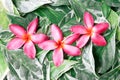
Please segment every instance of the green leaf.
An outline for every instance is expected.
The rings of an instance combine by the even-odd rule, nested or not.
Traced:
[[[6,11],[3,6],[0,0],[0,27],[3,29],[7,29],[8,27],[9,21],[7,17]]]
[[[105,17],[106,19],[109,15],[111,10],[109,6],[104,2],[102,5],[102,10],[103,14]]]
[[[119,17],[117,13],[115,11],[111,10],[110,14],[107,19],[110,23],[111,27],[114,28],[119,25]]]
[[[74,67],[76,74],[76,78],[80,80],[96,80],[98,78],[95,72],[95,64],[92,51],[92,43],[91,43],[85,47],[82,52],[82,60],[79,60],[79,62],[76,66],[75,64],[75,69]]]
[[[53,65],[51,68],[51,78],[52,80],[56,80],[63,74],[72,68],[73,68],[73,64],[74,66],[77,62],[76,61],[64,60],[65,61],[61,64],[63,65],[61,65],[58,67],[57,67]]]
[[[8,17],[11,23],[13,24],[17,24],[25,28],[27,28],[28,24],[36,17],[36,15],[32,13],[31,14],[27,14],[27,15],[23,17],[25,18],[22,17],[11,15],[9,13]]]
[[[43,7],[36,10],[35,13],[39,16],[43,17],[47,17],[49,20],[50,21],[53,23],[58,24],[66,13],[66,8],[68,7],[64,7],[64,9],[62,9],[58,7],[58,8],[51,7],[45,6],[47,7]]]
[[[115,52],[116,48],[115,43],[115,39],[116,29],[112,30],[110,30],[109,33],[107,33],[106,37],[105,37],[107,41],[107,45],[103,47],[99,47],[95,46],[94,49],[94,53],[96,64],[96,69],[98,72],[99,73],[104,73],[109,70],[112,66],[114,62],[115,58]]]
[[[27,57],[25,56],[27,55],[24,55],[23,51],[18,49],[19,50],[11,51],[7,51],[5,48],[4,53],[6,58],[9,65],[10,70],[12,75],[13,75],[19,80],[36,80],[34,79],[41,80],[42,79],[43,80],[44,76],[43,75],[42,63],[41,65],[37,59],[31,60]]]
[[[18,9],[19,11],[23,13],[27,13],[31,12],[35,10],[41,6],[45,5],[46,4],[53,3],[49,0],[13,0],[13,1],[15,5]]]
[[[8,69],[6,61],[4,56],[2,52],[0,50],[0,80],[3,80],[7,74],[9,70]],[[1,44],[0,46],[1,48]]]
[[[78,22],[80,22],[80,21],[83,16],[83,14],[86,9],[86,7],[78,0],[69,0],[69,2],[71,6],[74,11]]]
[[[58,6],[65,5],[69,5],[69,4],[68,0],[52,0],[53,3],[50,5],[54,6]]]
[[[110,71],[101,76],[99,80],[119,80],[120,78],[120,65]]]

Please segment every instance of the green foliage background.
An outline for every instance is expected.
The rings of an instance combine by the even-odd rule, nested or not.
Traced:
[[[120,4],[120,0],[0,0],[0,78],[2,78],[10,80],[120,80]],[[13,35],[12,34],[9,30],[8,28],[9,24],[18,24],[26,28],[30,21],[34,19],[37,15],[40,19],[38,27],[39,26],[38,32],[41,32],[50,35],[50,30],[49,32],[50,25],[54,23],[58,25],[62,30],[63,31],[65,36],[66,36],[72,33],[68,30],[72,25],[79,24],[83,24],[83,15],[84,11],[88,11],[91,12],[94,17],[95,21],[95,23],[105,22],[105,21],[110,23],[110,25],[109,30],[108,30],[103,34],[108,44],[104,47],[100,47],[96,46],[90,42],[83,48],[82,49],[82,55],[76,57],[68,56],[65,55],[65,60],[63,64],[59,67],[55,67],[53,63],[51,58],[52,54],[52,51],[46,51],[39,49],[36,44],[37,53],[36,58],[33,60],[28,59],[24,54],[22,49],[19,49],[14,51],[10,51],[6,49],[6,45]],[[9,67],[9,71],[7,67],[7,65]]]

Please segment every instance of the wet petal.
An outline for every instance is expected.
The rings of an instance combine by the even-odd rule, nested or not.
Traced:
[[[99,46],[105,46],[107,44],[106,41],[103,36],[100,35],[96,33],[94,33],[91,38],[93,43]]]
[[[39,19],[37,18],[34,19],[34,20],[30,22],[27,28],[28,33],[31,34],[35,33],[37,28]]]
[[[32,41],[30,41],[26,43],[25,44],[23,48],[23,49],[25,53],[30,59],[34,59],[36,54],[36,52],[34,44],[33,45]]]
[[[21,47],[25,42],[26,41],[24,41],[20,38],[14,38],[7,44],[7,48],[11,50],[17,49]]]
[[[70,30],[75,33],[78,33],[83,34],[87,33],[86,28],[84,26],[80,25],[75,25],[71,27]]]
[[[35,34],[31,36],[32,41],[37,44],[42,42],[48,40],[48,36],[44,34]]]
[[[86,35],[82,35],[77,42],[77,44],[76,45],[80,48],[84,47],[88,41],[90,36]]]
[[[53,55],[53,61],[55,65],[56,67],[57,65],[57,67],[61,65],[63,61],[63,50],[60,48],[58,48],[54,50]]]
[[[11,24],[9,27],[13,34],[17,36],[18,37],[22,38],[23,35],[27,33],[26,32],[24,28],[16,24]]]
[[[64,52],[71,56],[79,56],[81,53],[80,49],[77,47],[69,45],[64,45],[64,46],[63,50],[66,51]]]
[[[71,44],[77,40],[79,38],[80,34],[73,34],[69,36],[64,40],[65,45],[66,44]]]
[[[56,42],[61,41],[63,40],[63,36],[62,32],[58,26],[54,24],[52,25],[51,26],[51,32],[52,36]]]
[[[94,21],[93,17],[89,12],[85,12],[84,15],[84,22],[85,26],[89,27],[89,28],[93,27],[94,23]]]
[[[94,26],[93,29],[94,32],[101,33],[105,32],[108,28],[109,26],[109,24],[104,22],[105,23],[100,23]]]
[[[51,50],[57,48],[56,43],[54,40],[48,40],[39,44],[37,45],[42,49],[47,50]]]

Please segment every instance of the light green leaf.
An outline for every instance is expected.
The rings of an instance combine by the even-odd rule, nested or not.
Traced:
[[[13,0],[13,1],[15,5],[18,9],[19,11],[23,13],[27,13],[31,12],[35,10],[41,6],[45,5],[46,4],[53,3],[49,0]]]
[[[3,29],[7,29],[8,28],[9,20],[8,20],[6,11],[3,6],[0,0],[0,27]]]
[[[83,61],[79,60],[79,64],[75,65],[75,69],[74,67],[76,74],[76,78],[80,80],[97,80],[98,78],[98,77],[95,72],[95,64],[92,51],[92,43],[91,43],[85,47],[82,52],[82,60]]]
[[[56,80],[63,74],[72,68],[73,68],[73,64],[74,66],[77,62],[76,61],[64,60],[64,62],[62,63],[63,64],[58,67],[54,66],[55,65],[51,66],[51,78],[52,80]]]
[[[22,50],[8,51],[5,49],[4,52],[6,58],[9,65],[10,70],[12,75],[13,75],[19,80],[41,80],[42,79],[43,80],[44,76],[43,75],[42,63],[41,65],[37,59],[31,60],[27,57],[26,58],[26,54],[25,56]]]
[[[117,13],[115,11],[111,10],[110,14],[107,19],[110,23],[111,27],[114,28],[119,25],[119,17]]]
[[[115,56],[115,49],[116,51],[115,41],[116,29],[112,30],[109,30],[109,34],[108,32],[106,36],[107,44],[107,45],[103,47],[99,47],[95,46],[94,51],[95,58],[96,62],[96,68],[99,74],[100,73],[104,73],[111,68],[114,62]]]

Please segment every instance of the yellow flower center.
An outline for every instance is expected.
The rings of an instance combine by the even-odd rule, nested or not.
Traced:
[[[26,34],[22,36],[22,39],[26,41],[27,42],[31,40],[31,35],[30,34]]]

